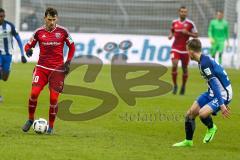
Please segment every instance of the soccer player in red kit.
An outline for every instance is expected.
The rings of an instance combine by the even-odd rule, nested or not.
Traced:
[[[53,133],[53,128],[55,119],[58,109],[58,101],[59,93],[62,91],[64,79],[64,76],[59,79],[59,77],[53,77],[57,75],[52,73],[58,72],[63,74],[61,75],[65,75],[69,72],[69,67],[75,51],[75,47],[73,42],[67,30],[63,27],[56,24],[58,18],[58,14],[56,9],[52,8],[46,8],[45,14],[44,21],[45,19],[45,25],[39,28],[34,32],[33,36],[30,40],[25,47],[25,51],[27,56],[29,57],[33,54],[32,47],[33,49],[38,41],[40,50],[39,59],[33,73],[32,87],[31,94],[29,99],[28,110],[29,116],[27,121],[22,128],[23,131],[26,132],[28,131],[33,123],[34,119],[34,114],[36,109],[38,97],[40,93],[46,84],[49,84],[50,97],[49,120],[49,126],[47,132],[49,134]],[[64,62],[63,50],[65,42],[69,48],[68,55],[66,62]],[[53,89],[57,86],[60,90]]]
[[[174,87],[173,90],[173,94],[176,94],[178,89],[177,80],[177,76],[178,72],[177,71],[179,59],[181,61],[183,74],[182,77],[182,84],[180,92],[181,95],[184,95],[185,91],[185,88],[188,76],[188,72],[189,56],[186,49],[186,43],[189,39],[190,37],[194,37],[194,38],[198,36],[197,30],[195,24],[190,20],[186,18],[187,16],[187,9],[184,5],[179,8],[179,19],[173,20],[169,36],[168,37],[170,41],[174,36],[174,41],[172,45],[171,55],[172,65],[172,78]]]

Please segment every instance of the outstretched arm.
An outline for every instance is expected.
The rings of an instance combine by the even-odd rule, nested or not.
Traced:
[[[26,63],[27,61],[24,55],[23,47],[21,39],[19,35],[16,30],[14,25],[10,23],[11,28],[11,32],[14,37],[16,40],[20,49],[21,57],[21,59],[22,63]]]
[[[15,38],[17,42],[20,49],[21,55],[22,56],[24,56],[24,52],[22,42],[20,37],[18,33],[14,35]]]
[[[21,57],[21,61],[22,63],[26,63],[27,61],[24,55],[23,47],[22,42],[22,41],[18,33],[17,32],[14,36],[17,41],[18,45],[20,49]]]

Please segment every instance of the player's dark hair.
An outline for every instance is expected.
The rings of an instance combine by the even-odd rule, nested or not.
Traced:
[[[181,6],[179,9],[179,11],[182,9],[187,9],[187,7],[185,6]]]
[[[217,12],[218,14],[218,12],[223,14],[224,13],[223,10],[217,10],[216,14]]]
[[[47,17],[49,15],[53,17],[58,16],[57,10],[55,8],[49,7],[48,7],[45,12],[45,17]]]
[[[5,14],[5,10],[2,8],[0,8],[0,13],[4,12]]]
[[[187,45],[188,49],[193,51],[196,52],[201,52],[202,48],[201,41],[199,39],[195,38],[193,39],[192,39],[188,41],[187,40]]]

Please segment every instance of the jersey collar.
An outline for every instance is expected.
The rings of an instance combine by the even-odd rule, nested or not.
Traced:
[[[52,31],[49,31],[47,30],[45,25],[44,24],[44,28],[46,31],[51,33],[51,32],[55,31],[58,26],[57,23],[55,27]]]

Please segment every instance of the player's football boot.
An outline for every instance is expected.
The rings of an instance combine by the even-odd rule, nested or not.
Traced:
[[[28,132],[33,123],[33,121],[31,120],[27,120],[23,127],[22,126],[22,130],[25,132]]]
[[[214,123],[212,128],[207,130],[206,134],[203,140],[203,143],[207,143],[211,141],[212,141],[212,140],[214,136],[217,131],[217,127]]]
[[[184,141],[177,143],[176,143],[171,146],[176,147],[192,147],[193,145],[193,141],[191,140],[187,140],[185,139]]]
[[[185,87],[181,87],[180,94],[180,95],[184,95],[185,93]]]
[[[175,85],[173,88],[173,91],[172,92],[174,95],[177,94],[178,86]]]
[[[50,135],[53,134],[53,128],[48,127],[47,132],[46,130],[46,134]]]

